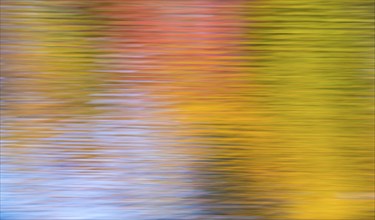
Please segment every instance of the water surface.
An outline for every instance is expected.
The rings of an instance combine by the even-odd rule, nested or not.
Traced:
[[[373,5],[371,0],[348,1],[344,0],[323,1],[291,0],[234,1],[202,0],[181,1],[163,0],[84,1],[62,0],[53,1],[41,0],[20,1],[4,0],[2,4],[2,139],[2,181],[1,194],[2,220],[223,220],[250,219],[279,220],[369,220],[373,218],[374,154]]]

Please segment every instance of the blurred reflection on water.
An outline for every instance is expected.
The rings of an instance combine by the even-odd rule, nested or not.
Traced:
[[[174,220],[207,219],[348,220],[373,218],[374,151],[373,132],[373,2],[369,0],[350,1],[346,0],[320,1],[295,0],[231,1],[207,0],[176,1],[168,0],[98,0],[90,1],[4,0],[2,4],[2,159],[1,218],[5,220]]]

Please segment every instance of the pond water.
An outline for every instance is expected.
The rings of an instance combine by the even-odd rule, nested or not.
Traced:
[[[374,216],[374,97],[374,42],[374,6],[371,0],[348,1],[292,0],[231,1],[211,0],[176,1],[172,0],[78,0],[3,0],[2,4],[1,149],[1,219],[9,220],[271,220],[371,220]]]

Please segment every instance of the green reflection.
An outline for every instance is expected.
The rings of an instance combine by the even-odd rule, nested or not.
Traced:
[[[273,151],[285,160],[280,166],[287,172],[280,174],[290,193],[285,195],[287,215],[289,219],[371,219],[373,180],[373,135],[374,129],[373,118],[372,77],[373,57],[373,7],[371,1],[312,1],[265,1],[264,3],[250,5],[250,19],[255,19],[249,31],[249,36],[257,36],[255,46],[250,45],[248,49],[258,51],[258,80],[267,87],[267,104],[273,118],[272,126],[279,142],[266,150]]]

